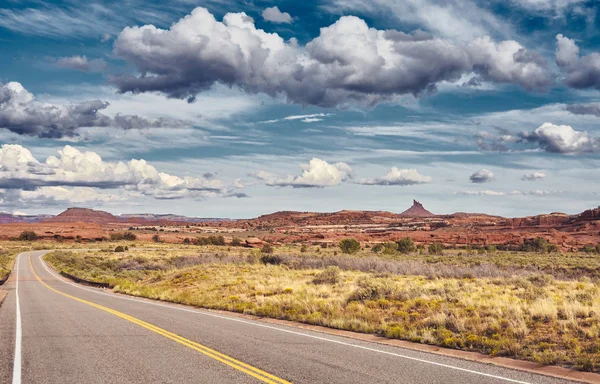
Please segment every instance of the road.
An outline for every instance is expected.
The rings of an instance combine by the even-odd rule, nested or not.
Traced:
[[[214,312],[132,298],[78,285],[63,279],[50,270],[41,259],[44,251],[26,252],[18,256],[13,277],[4,287],[10,291],[0,309],[0,383],[104,383],[390,383],[568,383],[563,380],[464,360],[341,337],[218,314]]]

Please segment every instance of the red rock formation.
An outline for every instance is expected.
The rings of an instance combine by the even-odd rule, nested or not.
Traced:
[[[114,223],[119,222],[119,219],[107,212],[84,208],[68,208],[67,210],[52,218],[44,221],[49,222],[84,222],[105,224],[106,223]]]
[[[421,203],[415,200],[413,200],[413,206],[408,209],[400,214],[400,216],[407,217],[431,217],[436,216],[433,214],[425,209]]]

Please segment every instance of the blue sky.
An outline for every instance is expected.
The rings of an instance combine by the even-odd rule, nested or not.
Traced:
[[[56,213],[69,206],[87,206],[122,213],[148,212],[241,218],[282,210],[325,211],[356,209],[403,211],[416,198],[436,214],[463,211],[519,216],[558,211],[575,213],[598,205],[600,150],[600,8],[596,1],[572,0],[449,1],[427,0],[325,0],[303,4],[292,1],[172,1],[167,8],[157,1],[11,1],[0,7],[0,175],[0,211]]]

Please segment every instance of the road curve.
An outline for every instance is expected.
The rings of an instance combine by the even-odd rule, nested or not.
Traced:
[[[41,259],[45,251],[25,252],[18,256],[13,277],[4,287],[10,291],[0,309],[0,383],[87,383],[288,383],[474,383],[569,383],[564,380],[448,357],[367,342],[228,316],[207,311],[137,299],[114,294],[66,281],[49,269]],[[17,290],[22,334],[17,336]]]

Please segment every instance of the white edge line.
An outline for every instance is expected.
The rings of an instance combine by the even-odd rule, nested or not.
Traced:
[[[15,291],[16,301],[16,326],[15,343],[14,356],[13,373],[12,384],[21,384],[21,365],[22,337],[22,326],[20,306],[19,293],[19,265],[21,253],[17,257],[15,265],[16,265],[16,287]]]
[[[301,336],[342,345],[379,353],[441,367],[497,379],[513,383],[524,384],[533,384],[529,382],[517,380],[473,370],[454,366],[414,357],[368,347],[304,333],[289,330],[236,318],[232,318],[208,312],[190,309],[144,300],[137,299],[129,297],[122,297],[121,295],[111,294],[105,292],[87,288],[69,281],[65,280],[53,271],[50,270],[46,263],[42,260],[43,254],[41,254],[39,258],[45,269],[52,275],[62,282],[80,289],[110,297],[172,309],[188,312],[221,319],[237,322]]]

